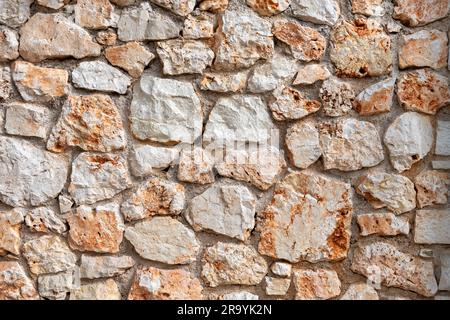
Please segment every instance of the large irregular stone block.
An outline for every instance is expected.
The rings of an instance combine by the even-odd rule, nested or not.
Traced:
[[[62,155],[57,155],[40,149],[27,141],[3,136],[0,139],[0,177],[0,200],[6,204],[13,206],[38,206],[56,197],[63,188],[67,178],[68,172],[68,162],[66,157]]]
[[[417,203],[419,208],[421,208],[435,204],[446,204],[448,197],[450,181],[450,175],[447,173],[434,170],[425,170],[415,177],[415,185],[417,192]]]
[[[114,8],[108,0],[77,0],[77,2],[74,6],[74,12],[75,22],[82,27],[90,29],[105,29],[113,25],[113,20]]]
[[[415,219],[414,240],[415,243],[426,244],[450,244],[450,216],[449,211],[444,209],[445,210],[417,210]]]
[[[447,15],[449,8],[449,0],[396,0],[394,9],[393,18],[400,20],[404,24],[410,27],[422,26],[443,18]]]
[[[109,199],[127,188],[131,185],[131,181],[129,177],[127,163],[125,159],[120,155],[116,154],[104,154],[85,152],[79,155],[72,163],[71,183],[68,188],[69,193],[77,204],[91,204],[101,200]]]
[[[361,214],[357,216],[357,222],[361,232],[359,233],[363,236],[375,235],[386,236],[393,236],[401,234],[405,235],[409,234],[410,227],[408,219],[397,217],[393,213],[389,212],[375,212],[373,213],[365,214]]]
[[[75,270],[70,270],[62,272],[55,274],[47,274],[39,275],[38,280],[38,290],[41,297],[52,300],[65,300],[67,293],[78,285],[78,280],[79,280],[76,276],[77,274]]]
[[[248,72],[244,71],[243,72],[231,73],[213,73],[205,72],[199,84],[201,90],[207,90],[211,91],[224,93],[225,92],[230,92],[235,93],[244,91],[247,84],[247,80]]]
[[[321,124],[319,129],[320,137],[320,145],[323,157],[323,162],[325,170],[336,169],[344,171],[352,171],[367,167],[371,167],[376,165],[383,161],[384,157],[383,149],[377,128],[372,123],[364,121],[359,121],[349,117],[348,119],[340,120],[336,122],[326,122]]]
[[[318,24],[323,24],[327,25],[332,26],[336,23],[339,18],[340,14],[340,7],[338,1],[334,0],[291,0],[291,14],[295,17],[301,20],[310,22]]]
[[[231,185],[225,186],[213,186],[191,200],[190,205],[185,215],[186,219],[191,225],[195,231],[211,231],[218,234],[224,235],[244,241],[248,239],[255,225],[255,214],[256,200],[250,191],[245,186]]]
[[[37,13],[20,29],[20,44],[19,51],[21,56],[25,59],[32,62],[39,62],[46,59],[58,59],[70,57],[78,59],[93,56],[99,56],[101,52],[101,46],[94,42],[88,32],[83,29],[60,14],[49,14]]]
[[[293,271],[294,278],[293,280],[296,290],[295,299],[300,300],[323,300],[330,299],[339,295],[341,291],[341,282],[335,270],[319,269],[315,270],[309,269],[298,269]]]
[[[119,112],[112,99],[108,96],[100,94],[83,96],[69,96],[62,109],[58,122],[54,127],[47,142],[47,149],[54,152],[63,152],[68,147],[76,146],[87,151],[95,151],[108,152],[123,149],[126,145],[126,136],[121,117]]]
[[[142,177],[147,176],[153,173],[153,169],[158,169],[162,170],[167,168],[173,164],[178,158],[179,154],[179,150],[175,148],[157,147],[149,145],[135,145],[130,152],[129,158],[130,168],[133,175],[138,177]]]
[[[131,268],[136,264],[132,257],[123,255],[119,256],[91,256],[84,254],[81,256],[80,273],[80,277],[89,279],[104,278],[112,277],[123,274],[127,270]]]
[[[297,122],[288,128],[286,135],[285,142],[287,148],[290,153],[291,160],[296,167],[304,169],[316,162],[322,154],[322,151],[320,145],[319,134],[316,123],[312,121],[303,121],[301,122]]]
[[[70,295],[70,300],[121,300],[122,298],[119,288],[116,282],[112,279],[108,279],[104,281],[86,284],[81,285],[79,289],[75,289],[71,290]]]
[[[141,45],[137,42],[130,42],[123,45],[109,48],[105,49],[105,57],[112,65],[120,67],[128,72],[132,77],[137,78],[141,76],[146,66],[154,59],[155,55],[146,49],[148,48]]]
[[[16,31],[4,26],[0,26],[0,62],[5,62],[17,59],[19,56],[18,47],[19,49],[19,39],[18,34]]]
[[[213,183],[215,179],[213,170],[214,166],[214,160],[211,154],[207,151],[199,147],[195,147],[191,149],[187,148],[182,150],[180,155],[178,167],[178,171],[177,176],[178,180],[186,182],[202,184],[206,184]]]
[[[354,101],[354,109],[361,115],[373,115],[382,113],[390,111],[392,106],[394,93],[395,78],[388,78],[388,79],[378,82],[372,85],[360,92],[357,96]]]
[[[353,208],[350,195],[351,189],[350,185],[336,180],[327,178],[311,172],[304,171],[291,173],[275,186],[273,199],[266,208],[261,212],[259,228],[261,232],[259,246],[259,253],[280,259],[284,259],[294,263],[304,260],[311,262],[343,260],[346,256],[350,245],[350,238],[351,232],[350,228]]]
[[[202,134],[202,116],[200,100],[195,91],[191,83],[170,79],[159,78],[148,75],[144,75],[137,84],[133,87],[133,99],[131,103],[129,119],[131,123],[130,125],[133,135],[140,140],[150,140],[168,144],[176,144],[183,142],[191,144]]]
[[[27,103],[18,102],[14,102],[6,105],[5,123],[5,131],[9,134],[30,137],[46,138],[51,124],[51,115],[49,109],[41,106]]]
[[[0,212],[0,257],[9,253],[16,255],[20,255],[21,239],[21,229],[24,219],[23,210],[16,208],[6,212]],[[1,283],[0,286],[1,289]]]
[[[255,11],[259,13],[260,15],[265,16],[270,16],[278,14],[284,11],[289,7],[291,0],[247,0],[246,2],[248,6],[249,6]]]
[[[253,247],[241,244],[219,242],[214,245],[205,249],[202,260],[202,275],[206,282],[211,287],[216,287],[220,285],[230,285],[234,284],[243,285],[255,285],[260,283],[267,273],[268,267],[266,262],[263,257],[259,255]]]
[[[0,23],[12,27],[17,27],[21,25],[27,21],[30,16],[30,7],[34,0],[2,0],[0,3]]]
[[[65,233],[67,231],[67,227],[65,223],[61,217],[55,212],[55,210],[49,207],[39,207],[33,209],[29,211],[25,217],[25,223],[32,231],[37,232],[49,233],[50,232],[61,234]]]
[[[14,261],[0,261],[0,300],[38,300],[39,296],[34,286],[33,282],[27,275],[25,270],[18,262]]]
[[[391,244],[384,242],[375,242],[370,244],[359,245],[355,250],[351,266],[351,270],[361,274],[368,278],[368,280],[376,284],[381,284],[388,287],[395,287],[412,291],[427,297],[433,296],[438,290],[433,268],[433,261],[422,259],[400,251]]]
[[[169,217],[153,217],[153,218],[139,222],[132,226],[127,227],[125,231],[125,237],[133,246],[139,255],[145,259],[161,262],[172,265],[183,264],[188,264],[194,261],[200,249],[200,246],[193,231],[177,220]]]
[[[398,172],[402,172],[411,168],[413,164],[424,158],[430,152],[433,142],[433,130],[430,118],[415,112],[408,112],[400,115],[388,128],[385,133],[384,142],[389,151],[390,159],[392,165]]]

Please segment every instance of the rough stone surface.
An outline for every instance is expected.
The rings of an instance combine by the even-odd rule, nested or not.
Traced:
[[[428,69],[422,69],[405,73],[400,76],[397,85],[397,95],[399,103],[407,110],[412,110],[434,115],[441,108],[450,103],[450,89],[448,83],[448,77],[445,77]]]
[[[110,204],[100,205],[93,207],[83,205],[77,208],[75,212],[68,216],[67,220],[69,227],[68,241],[71,248],[80,251],[91,251],[101,253],[118,253],[123,237],[125,227],[117,204],[111,203]]]
[[[183,210],[185,202],[185,188],[180,184],[155,177],[148,180],[140,185],[135,192],[122,203],[121,207],[121,211],[127,221],[131,221],[138,220],[154,216],[155,215],[177,215]]]
[[[445,210],[417,210],[415,219],[414,240],[415,243],[426,244],[450,244],[450,234],[448,231],[450,227],[450,216],[449,211],[444,209]]]
[[[450,251],[448,250],[444,250],[440,255],[440,262],[441,266],[440,271],[439,290],[441,290],[450,291]]]
[[[112,25],[113,13],[113,7],[109,1],[110,0],[78,0],[74,8],[74,12],[75,22],[82,27],[89,29],[105,29]]]
[[[6,212],[0,212],[0,256],[5,255],[9,253],[16,255],[20,255],[21,239],[21,229],[24,219],[22,210],[17,208]],[[0,286],[1,289],[1,283]]]
[[[11,79],[11,72],[10,68],[5,66],[6,67],[0,67],[0,101],[8,99],[10,96],[12,88]]]
[[[230,0],[200,0],[200,7],[199,5],[200,10],[206,11],[210,11],[215,13],[219,13],[223,12],[227,9],[229,1]]]
[[[130,152],[129,158],[130,167],[132,174],[139,177],[145,176],[149,175],[153,173],[153,169],[166,169],[173,163],[177,160],[179,153],[178,149],[162,147],[157,147],[149,145],[141,145],[139,146],[135,146]]]
[[[356,248],[351,267],[352,271],[359,273],[367,277],[370,281],[381,284],[388,287],[394,287],[412,291],[427,297],[432,296],[437,292],[437,284],[434,276],[433,265],[432,261],[422,259],[400,251],[394,246],[385,242],[375,242],[370,244],[361,245]]]
[[[330,58],[336,68],[337,74],[341,76],[360,78],[367,76],[379,76],[391,73],[392,65],[391,40],[381,27],[374,22],[359,19],[352,22],[344,21],[340,22],[333,30],[331,34],[331,43]]]
[[[214,15],[196,10],[189,15],[184,21],[183,34],[183,38],[188,39],[203,39],[212,38],[214,35]]]
[[[352,216],[353,207],[350,195],[350,185],[336,180],[327,178],[306,171],[291,173],[275,186],[273,199],[260,215],[260,227],[261,232],[259,246],[259,253],[294,263],[303,260],[311,262],[341,260],[345,258],[349,249],[351,232],[350,227]]]
[[[300,300],[323,300],[330,299],[339,295],[341,291],[341,283],[336,272],[332,270],[322,269],[318,269],[314,270],[310,269],[297,269],[293,271],[293,280],[296,292],[295,295],[295,299]]]
[[[113,277],[122,274],[135,265],[135,262],[132,257],[123,255],[124,256],[91,256],[84,254],[81,256],[80,271],[80,277],[90,279]]]
[[[214,297],[212,298],[217,298],[217,300],[259,300],[259,298],[258,296],[247,291],[235,291],[237,292],[232,292],[220,295],[218,297]]]
[[[266,286],[265,288],[266,294],[270,296],[285,295],[287,292],[289,288],[291,283],[291,279],[289,277],[288,279],[269,277],[265,277],[265,282]]]
[[[274,262],[271,267],[271,270],[275,275],[283,277],[290,277],[292,272],[292,268],[291,264],[283,262]]]
[[[98,153],[84,152],[74,159],[72,166],[71,181],[68,190],[74,201],[78,204],[91,204],[101,200],[108,199],[129,187],[131,183],[128,173],[128,169],[126,161],[120,154],[102,154]]]
[[[136,42],[130,42],[123,45],[109,48],[105,49],[105,57],[112,65],[117,66],[125,70],[133,77],[137,78],[141,76],[144,71],[145,67],[154,59],[155,55],[149,51],[143,46]]]
[[[11,27],[17,27],[21,25],[27,21],[30,16],[30,7],[34,0],[4,0],[0,2],[0,23],[7,25]]]
[[[325,170],[334,169],[345,171],[352,171],[367,167],[372,167],[383,161],[384,157],[382,145],[377,129],[372,123],[349,118],[335,122],[327,122],[320,124],[319,133],[320,131],[320,146],[322,150],[323,162]]]
[[[192,12],[195,6],[196,2],[195,0],[151,0],[151,2],[167,9],[173,12],[178,15],[182,16],[186,16],[191,12]]]
[[[201,80],[199,85],[201,90],[207,90],[215,92],[219,92],[223,93],[228,92],[236,93],[237,92],[241,92],[245,89],[247,80],[247,72],[229,73],[210,73],[206,72]]]
[[[394,18],[400,20],[404,24],[410,27],[421,26],[425,25],[434,21],[441,19],[447,15],[449,6],[449,0],[396,0],[393,15]]]
[[[338,1],[334,0],[291,0],[291,14],[301,20],[310,22],[318,24],[323,24],[327,25],[332,26],[336,23],[340,15],[340,7]]]
[[[110,92],[114,92],[122,94],[126,93],[128,87],[131,83],[131,78],[118,69],[113,67],[102,61],[86,61],[80,63],[72,72],[72,81],[76,87],[91,90]]]
[[[352,104],[355,98],[355,93],[351,85],[345,82],[332,78],[323,82],[319,95],[323,105],[323,112],[328,116],[333,117],[337,117],[342,116],[348,113],[352,108]]]
[[[195,147],[192,149],[186,149],[182,150],[179,160],[178,170],[178,174],[177,176],[178,180],[186,182],[202,184],[207,184],[215,181],[213,169],[214,165],[214,160],[210,154],[202,148]]]
[[[322,154],[322,151],[320,145],[319,134],[316,123],[309,121],[296,122],[287,130],[285,143],[287,148],[290,153],[291,160],[296,167],[304,169],[308,167],[318,160]]]
[[[367,116],[372,115],[388,112],[390,111],[392,106],[394,93],[395,78],[388,78],[388,79],[378,82],[365,89],[359,93],[356,97],[354,101],[354,109],[361,115]]]
[[[289,0],[247,0],[246,2],[248,6],[249,6],[255,11],[259,13],[260,15],[265,16],[270,16],[278,14],[286,10],[289,6],[291,1]]]
[[[407,219],[395,216],[392,212],[376,212],[375,213],[361,214],[357,216],[357,222],[360,229],[360,234],[363,236],[375,235],[386,236],[393,236],[402,234],[407,236],[409,233],[410,227],[409,223]]]
[[[133,226],[126,227],[125,236],[127,240],[131,242],[138,254],[142,257],[149,260],[161,262],[172,265],[181,264],[189,264],[195,260],[200,248],[199,244],[193,231],[180,222],[169,217],[154,217],[150,219],[137,223]]]
[[[348,288],[346,292],[341,296],[340,300],[379,300],[379,297],[377,291],[371,286],[365,283],[357,283],[355,284],[351,284]]]
[[[309,64],[298,70],[296,77],[293,82],[293,85],[309,85],[313,84],[318,81],[323,81],[327,79],[332,75],[325,65],[317,64]]]
[[[18,36],[17,32],[11,29],[4,26],[0,26],[0,62],[4,62],[17,59],[19,56],[18,48],[19,46]]]
[[[31,279],[27,275],[24,269],[18,262],[14,261],[0,261],[0,300],[38,300],[39,296],[37,292]]]
[[[6,204],[13,206],[38,206],[56,197],[63,188],[68,174],[68,163],[65,156],[53,154],[35,146],[28,141],[9,137],[0,136],[0,177],[0,200]]]
[[[430,152],[433,142],[433,130],[430,118],[426,116],[413,112],[408,112],[402,114],[392,122],[386,131],[384,137],[384,143],[389,150],[390,160],[392,165],[398,172],[402,172],[411,168],[413,164],[424,158]]]
[[[28,137],[46,138],[49,130],[51,117],[48,109],[41,106],[27,103],[18,102],[12,103],[6,106],[5,123],[5,130],[7,134],[18,135]]]
[[[52,209],[48,207],[39,207],[29,211],[25,217],[25,223],[32,231],[39,232],[47,233],[52,232],[62,234],[67,231],[67,226],[58,214]]]
[[[39,62],[46,59],[57,59],[71,57],[78,59],[94,56],[99,56],[101,52],[101,46],[94,42],[88,32],[83,29],[60,14],[49,14],[37,13],[20,29],[20,45],[19,50],[22,57],[31,62]]]
[[[77,259],[75,254],[68,247],[64,240],[58,236],[50,235],[46,235],[27,242],[23,245],[23,255],[27,261],[30,271],[34,274],[38,275],[42,274],[55,273],[68,270],[74,267]]]
[[[140,267],[137,271],[131,288],[128,297],[129,300],[201,300],[203,296],[202,292],[203,288],[199,280],[186,270],[180,269],[165,270],[152,267]]]
[[[415,181],[415,185],[417,192],[417,203],[419,208],[421,208],[435,204],[445,204],[447,203],[450,181],[450,177],[448,173],[434,170],[425,170],[416,176]]]
[[[71,290],[70,295],[70,300],[121,300],[122,298],[117,283],[113,279],[109,279],[104,281],[86,284],[81,285],[79,289]]]
[[[96,36],[96,41],[100,44],[108,46],[112,46],[116,44],[117,39],[117,35],[114,31],[110,30],[105,30],[107,31],[99,31]]]
[[[219,285],[230,285],[234,284],[247,285],[254,285],[259,284],[267,273],[268,267],[266,262],[263,257],[259,255],[253,247],[241,244],[219,242],[214,245],[205,249],[202,260],[202,275],[209,287],[216,287]]]
[[[413,210],[416,206],[416,193],[413,182],[405,176],[395,174],[391,174],[383,172],[374,172],[362,177],[360,182],[356,188],[356,191],[364,197],[376,209],[385,207],[397,214],[401,214]]]
[[[450,156],[450,121],[442,121],[438,120],[437,123],[436,137],[436,141],[435,154],[440,155],[446,156]]]
[[[245,187],[236,185],[236,186],[220,186],[210,188],[200,195],[193,198],[185,215],[186,219],[191,225],[195,231],[200,231],[205,230],[224,235],[241,240],[247,240],[255,224],[255,214],[256,200],[250,191]]]
[[[54,9],[56,10],[61,8],[71,1],[69,0],[38,0],[35,2],[41,6],[48,7],[46,8]]]
[[[52,300],[64,300],[68,292],[73,288],[77,287],[76,280],[74,273],[74,270],[70,270],[62,272],[55,274],[46,274],[38,276],[38,289],[40,296]]]
[[[432,165],[433,169],[440,170],[449,170],[450,168],[450,160],[435,160],[437,161],[432,161]]]
[[[181,142],[190,143],[194,142],[201,134],[202,130],[202,118],[200,101],[191,83],[176,80],[159,78],[144,75],[137,84],[133,87],[133,98],[130,109],[130,125],[133,135],[140,140],[150,140],[168,144],[176,144]]]

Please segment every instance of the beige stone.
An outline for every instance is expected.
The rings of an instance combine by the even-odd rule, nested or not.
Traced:
[[[74,10],[75,22],[82,27],[90,29],[105,29],[112,25],[113,11],[114,8],[108,0],[77,0]]]
[[[65,223],[62,219],[52,208],[48,207],[39,207],[33,209],[29,211],[25,217],[25,223],[32,231],[39,232],[47,233],[52,232],[62,234],[67,231],[67,227]]]
[[[225,92],[230,92],[235,93],[244,91],[246,85],[248,72],[226,73],[213,73],[205,72],[199,84],[201,90],[207,90],[211,91],[224,93]]]
[[[17,59],[19,55],[18,49],[19,45],[18,33],[15,31],[4,26],[0,26],[0,62],[5,62]]]
[[[362,14],[368,16],[383,16],[385,12],[384,8],[383,7],[383,0],[352,0],[352,12]]]
[[[14,261],[0,261],[0,300],[38,300],[39,296],[34,286],[33,282],[27,275],[24,269],[18,262]]]
[[[435,204],[446,204],[447,202],[450,182],[450,178],[449,173],[432,170],[425,170],[415,177],[415,185],[417,192],[417,203],[419,208],[421,208]]]
[[[16,255],[20,255],[21,239],[21,227],[24,220],[23,212],[20,208],[16,208],[6,212],[0,212],[0,256],[5,255],[9,253]],[[1,289],[1,283],[0,286]]]
[[[363,236],[376,235],[385,236],[408,235],[410,228],[409,222],[407,218],[397,217],[393,213],[389,212],[375,212],[373,213],[365,214],[361,214],[357,216],[357,222],[360,229],[360,234]]]
[[[81,256],[80,269],[80,277],[90,279],[113,277],[122,274],[135,265],[135,262],[131,256],[120,255],[118,256],[91,256],[84,254]]]
[[[379,300],[379,297],[377,291],[371,286],[365,283],[356,283],[354,284],[350,284],[350,285],[345,293],[341,296],[340,300]]]
[[[296,77],[293,82],[293,85],[309,85],[313,84],[318,81],[323,81],[329,78],[331,74],[325,65],[319,64],[307,64],[307,65],[298,70]]]
[[[179,152],[178,148],[171,148],[148,145],[135,145],[132,150],[130,150],[129,158],[130,168],[133,175],[138,177],[142,177],[150,175],[155,171],[159,170],[163,170],[169,167],[174,164],[178,160],[179,156]]]
[[[443,18],[447,15],[449,6],[449,0],[396,0],[394,10],[393,17],[399,20],[406,25],[410,27],[421,26]]]
[[[324,300],[333,298],[339,295],[341,291],[341,283],[337,274],[334,270],[320,269],[312,270],[314,269],[297,269],[293,271],[293,280],[296,292],[295,299],[300,300]]]
[[[183,38],[188,39],[206,39],[214,37],[214,15],[206,12],[196,10],[189,15],[187,17],[184,21]]]
[[[28,103],[14,102],[6,105],[5,124],[5,131],[9,134],[31,137],[46,138],[48,133],[51,121],[51,115],[49,110],[45,107]]]
[[[182,16],[186,16],[191,12],[192,12],[196,4],[196,0],[151,0],[151,2],[162,7],[167,9],[178,15]]]
[[[216,13],[224,12],[227,9],[229,0],[200,0],[200,7],[199,5],[200,10],[209,11]]]
[[[140,77],[144,70],[147,65],[154,59],[155,55],[149,51],[143,46],[136,42],[129,42],[125,44],[120,46],[107,48],[105,51],[105,56],[108,61],[113,65],[120,67],[128,72],[131,76],[136,78]]]
[[[414,240],[415,243],[424,244],[450,244],[450,235],[449,231],[450,225],[450,215],[448,209],[441,210],[417,210],[415,219]]]
[[[296,167],[304,169],[316,162],[322,154],[322,151],[320,145],[319,134],[316,122],[306,120],[301,122],[297,122],[288,128],[286,135],[285,142],[287,148],[290,154],[291,160]]]
[[[436,141],[435,152],[433,152],[437,155],[450,156],[450,121],[437,120],[436,137]]]
[[[178,172],[177,176],[178,180],[186,182],[202,184],[206,184],[213,183],[215,179],[213,170],[214,166],[214,160],[210,154],[202,148],[194,147],[193,149],[187,148],[182,150],[180,155],[178,167]]]
[[[320,91],[319,96],[323,105],[323,111],[325,115],[332,117],[337,117],[345,115],[352,109],[352,105],[355,98],[355,93],[352,87],[349,83],[332,78],[331,78],[323,82]]]
[[[38,0],[35,2],[41,6],[56,10],[61,8],[63,7],[71,1],[69,0]]]
[[[52,300],[65,300],[68,292],[79,285],[79,280],[77,277],[77,273],[75,269],[70,270],[54,274],[47,274],[39,275],[37,280],[38,284],[38,290],[41,297]]]
[[[121,300],[121,295],[117,283],[113,279],[109,279],[104,281],[86,284],[81,285],[79,289],[75,289],[70,291],[70,300]]]
[[[117,38],[117,34],[112,30],[106,30],[104,31],[99,31],[96,36],[96,41],[100,44],[108,46],[112,46],[116,44]]]
[[[290,0],[247,0],[246,2],[248,6],[249,6],[255,11],[259,13],[260,15],[265,16],[269,16],[276,15],[284,11],[288,8],[290,4]]]
[[[292,172],[276,185],[272,200],[260,214],[259,219],[260,240],[258,249],[261,254],[295,263],[304,260],[314,263],[321,261],[334,261],[346,258],[350,243],[351,230],[350,229],[353,207],[350,195],[351,186],[347,184],[334,179],[330,179],[308,171]]]
[[[8,99],[10,95],[12,90],[12,86],[11,81],[12,83],[11,75],[11,71],[9,67],[5,66],[6,67],[0,67],[0,101]]]
[[[4,0],[0,2],[0,23],[7,25],[11,27],[17,27],[21,25],[29,19],[30,15],[30,7],[34,0]]]
[[[286,278],[283,278],[265,277],[265,290],[267,295],[272,296],[277,296],[285,295],[287,292],[289,288],[291,283],[291,279],[290,278],[284,279]]]
[[[394,93],[395,78],[388,78],[388,79],[378,82],[366,88],[358,94],[354,101],[354,109],[361,115],[367,116],[372,115],[388,112],[390,111],[392,106]]]

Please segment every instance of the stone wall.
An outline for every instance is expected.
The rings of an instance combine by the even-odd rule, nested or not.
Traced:
[[[19,0],[0,0],[0,299],[448,299],[450,287],[450,215],[448,195],[450,160],[450,102],[448,58],[449,0],[230,0]]]

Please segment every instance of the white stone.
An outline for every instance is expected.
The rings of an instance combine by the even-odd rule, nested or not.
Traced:
[[[63,214],[70,212],[74,204],[74,202],[68,195],[64,194],[60,194],[58,198],[58,202],[60,210],[60,213]]]
[[[0,286],[2,290],[0,292],[0,300],[38,300],[39,296],[34,286],[34,282],[28,277],[27,273],[23,267],[18,262],[14,261],[0,261]]]
[[[247,84],[247,78],[248,74],[247,70],[242,72],[232,73],[213,73],[205,72],[202,79],[200,81],[200,90],[206,90],[223,93],[226,92],[242,92],[245,88]]]
[[[98,282],[85,284],[81,285],[79,289],[72,289],[70,293],[70,300],[121,300],[122,298],[119,288],[116,282],[112,279],[106,279],[108,280]]]
[[[184,39],[199,39],[210,38],[214,36],[214,15],[209,13],[196,10],[192,14],[188,15],[184,21],[183,36]]]
[[[104,278],[113,277],[122,274],[135,265],[135,262],[132,257],[123,255],[117,256],[91,256],[83,254],[81,257],[80,272],[80,277],[89,279]]]
[[[390,111],[391,109],[394,94],[395,78],[393,77],[376,83],[366,88],[358,94],[354,102],[354,107],[360,115],[372,115]]]
[[[177,161],[179,155],[179,150],[175,148],[158,147],[149,145],[136,145],[130,152],[129,160],[130,164],[130,168],[133,175],[139,177],[147,176],[153,174],[153,169],[162,170],[167,168]]]
[[[220,295],[219,296],[217,299],[218,300],[259,300],[259,297],[256,295],[252,293],[245,291],[235,291],[237,292],[232,292]]]
[[[441,290],[450,291],[450,250],[446,250],[441,253],[439,257],[440,263],[440,271],[439,290]]]
[[[25,218],[25,222],[28,227],[32,230],[38,232],[46,232],[44,233],[53,232],[62,234],[68,230],[64,222],[57,214],[54,210],[48,207],[40,207],[29,211]]]
[[[39,275],[38,280],[38,289],[40,296],[49,299],[60,300],[64,300],[67,294],[70,290],[79,286],[79,278],[76,277],[80,274],[73,270],[67,270],[69,271],[62,272],[55,274],[49,274]]]
[[[287,129],[285,144],[288,150],[293,163],[296,167],[305,169],[318,160],[322,154],[319,138],[319,133],[314,122],[306,120],[306,121],[297,122]]]
[[[450,244],[450,213],[448,209],[444,209],[442,210],[417,210],[415,219],[414,240],[415,243],[424,244]]]
[[[265,277],[265,285],[266,283],[265,290],[266,294],[270,296],[279,295],[285,295],[287,292],[289,288],[291,283],[291,279],[269,277]]]
[[[193,11],[196,4],[196,0],[150,0],[151,2],[169,10],[178,15],[182,16],[186,16],[191,12]]]
[[[332,26],[336,23],[340,15],[340,8],[338,2],[335,0],[291,0],[291,10],[292,15],[302,20],[311,22],[319,24],[324,24]]]
[[[437,155],[450,156],[450,121],[437,120],[436,141],[435,154]]]
[[[0,26],[0,62],[5,62],[17,59],[19,56],[18,47],[19,49],[18,33],[15,31],[4,26]]]
[[[283,277],[290,277],[292,272],[292,265],[288,263],[284,262],[274,262],[271,266],[271,270],[275,275]]]
[[[31,137],[46,138],[50,125],[51,115],[48,108],[32,104],[17,102],[7,104],[5,120],[5,131],[9,134]]]
[[[434,160],[433,162],[432,160],[432,165],[433,169],[442,170],[449,170],[450,168],[450,160]]]
[[[379,300],[378,294],[376,290],[371,286],[365,283],[357,283],[355,284],[350,284],[350,285],[345,293],[341,296],[340,300]]]
[[[12,27],[17,27],[21,25],[27,21],[30,16],[30,7],[34,0],[2,0],[0,3],[0,23]]]

